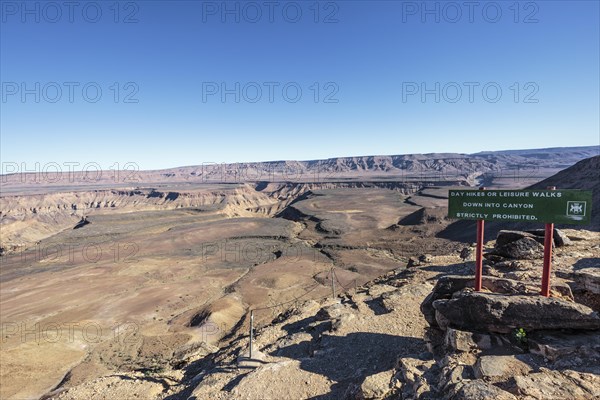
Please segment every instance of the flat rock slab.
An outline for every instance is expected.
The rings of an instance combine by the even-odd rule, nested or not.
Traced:
[[[437,326],[433,304],[436,301],[442,299],[449,299],[456,293],[468,288],[473,288],[475,281],[474,276],[447,275],[440,278],[431,292],[421,304],[421,311],[428,323],[432,326]],[[540,287],[515,280],[488,276],[482,278],[482,284],[483,288],[495,293],[511,295],[534,293],[539,293]],[[564,297],[573,300],[573,295],[570,288],[566,283],[560,282],[556,282],[552,284],[551,289],[559,293]]]
[[[479,379],[486,378],[494,379],[507,378],[516,375],[525,375],[532,371],[532,367],[515,356],[510,356],[483,356],[479,358],[474,367],[475,377]]]
[[[536,332],[528,339],[530,352],[537,354],[551,360],[555,360],[561,357],[572,357],[576,356],[600,358],[600,332],[595,332],[584,332],[572,334],[559,332]]]
[[[514,379],[514,388],[510,390],[522,398],[529,399],[558,400],[570,399],[568,400],[585,400],[598,399],[598,395],[600,386],[600,377],[594,374],[580,373],[573,371],[543,371],[545,372],[534,373],[524,376],[516,376]]]
[[[481,380],[475,380],[467,383],[459,389],[457,393],[453,398],[455,400],[488,400],[492,399],[497,400],[518,400],[514,395],[499,388],[491,384]]]
[[[462,292],[449,299],[435,300],[432,307],[436,310],[436,320],[443,330],[449,326],[460,330],[507,333],[516,328],[522,328],[527,331],[561,329],[600,329],[600,316],[590,308],[580,304],[556,298],[548,298],[541,296],[506,295],[477,292]]]
[[[360,392],[361,398],[366,400],[377,399],[381,399],[385,397],[391,390],[391,384],[394,373],[393,369],[388,371],[385,371],[372,375],[366,377],[362,384],[360,388]]]
[[[573,279],[577,282],[587,291],[600,295],[600,267],[593,267],[589,268],[586,268],[572,273]]]

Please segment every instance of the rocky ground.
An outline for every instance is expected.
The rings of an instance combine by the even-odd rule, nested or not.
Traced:
[[[46,399],[113,399],[117,398],[178,399],[476,399],[600,399],[600,319],[598,315],[600,292],[600,234],[579,229],[556,233],[551,298],[539,296],[542,266],[539,232],[502,232],[497,241],[487,243],[482,292],[473,292],[473,247],[466,247],[460,252],[439,256],[422,255],[409,260],[408,264],[361,286],[317,300],[303,298],[279,309],[271,322],[255,327],[252,358],[249,353],[248,318],[242,319],[234,332],[215,346],[204,343],[183,347],[166,366],[143,373],[112,373],[98,379],[49,394]],[[274,312],[270,310],[256,310],[256,314]]]

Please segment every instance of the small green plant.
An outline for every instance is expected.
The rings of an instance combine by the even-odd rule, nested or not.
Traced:
[[[524,344],[527,343],[527,335],[526,331],[522,328],[517,328],[519,329],[515,329],[514,334],[515,338],[520,344]]]

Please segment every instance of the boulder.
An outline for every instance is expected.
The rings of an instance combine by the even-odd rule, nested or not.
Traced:
[[[346,331],[351,330],[352,326],[352,321],[356,318],[355,314],[349,313],[345,313],[340,316],[332,321],[332,325],[331,329],[334,331]]]
[[[589,268],[584,268],[571,273],[566,276],[574,281],[573,290],[575,294],[577,301],[588,306],[596,311],[600,312],[600,268],[596,267],[587,267]]]
[[[542,229],[542,236],[532,233],[538,230],[529,232],[505,230],[501,230],[497,236],[493,252],[486,257],[491,257],[493,255],[511,259],[535,259],[543,257],[544,232]],[[557,241],[563,242],[568,239],[561,231],[560,236],[557,234]]]
[[[433,256],[429,254],[422,254],[424,255],[420,255],[418,259],[421,263],[431,263],[433,260]]]
[[[580,286],[583,290],[588,291],[592,293],[600,295],[600,268],[596,267],[592,267],[579,270],[572,273],[571,276]]]
[[[349,309],[344,305],[338,302],[327,306],[320,309],[315,316],[318,321],[328,320],[332,320],[336,319],[349,312]]]
[[[439,329],[430,327],[425,329],[424,338],[425,343],[428,351],[436,359],[440,359],[447,353],[447,349],[444,343],[445,332]]]
[[[548,298],[541,296],[511,295],[477,292],[462,292],[449,299],[435,300],[432,305],[436,313],[436,320],[441,328],[445,330],[448,326],[462,330],[504,333],[508,333],[517,328],[522,328],[527,331],[557,329],[600,329],[600,316],[590,308],[580,304],[556,298]]]
[[[425,299],[422,303],[420,308],[427,322],[432,326],[436,326],[435,317],[435,310],[433,307],[433,302],[440,299],[450,298],[453,293],[460,291],[469,286],[473,288],[474,282],[474,277],[470,276],[457,276],[450,275],[439,278],[432,291]]]
[[[481,379],[485,378],[501,380],[517,375],[524,375],[532,371],[531,366],[512,355],[497,356],[493,355],[486,355],[479,358],[474,367],[474,373],[476,378]]]
[[[473,288],[475,283],[474,276],[447,275],[439,278],[431,293],[425,299],[421,305],[421,311],[428,323],[432,326],[437,326],[435,312],[433,306],[433,302],[440,299],[450,299],[456,292],[460,292],[466,288]],[[530,285],[514,280],[488,276],[482,276],[482,287],[495,293],[508,294],[516,294],[539,293],[540,289],[537,285]],[[567,299],[573,299],[573,295],[569,286],[562,282],[556,281],[552,284],[551,289]]]
[[[359,399],[381,399],[387,396],[391,390],[391,382],[394,374],[392,369],[389,371],[384,371],[373,375],[367,376],[361,385]]]
[[[476,348],[476,344],[473,338],[473,334],[470,332],[466,332],[450,328],[448,328],[444,337],[444,345],[451,350],[464,352],[469,351],[474,348]]]
[[[407,268],[411,268],[422,265],[421,264],[421,262],[411,257],[408,260],[407,264]]]
[[[418,358],[406,357],[402,358],[398,359],[397,366],[399,373],[399,378],[402,384],[402,398],[411,399],[415,399],[420,398],[423,394],[431,392],[431,387],[429,382],[433,380],[433,377],[437,375],[435,372],[435,360],[423,360]]]
[[[498,232],[496,239],[495,248],[499,248],[515,242],[524,238],[530,238],[535,240],[543,244],[543,237],[540,242],[540,237],[534,234],[522,231],[502,230]]]
[[[460,254],[460,258],[465,261],[473,261],[475,258],[475,249],[474,249],[471,247],[465,247],[461,250]]]
[[[499,388],[491,384],[481,380],[474,380],[463,385],[452,398],[454,400],[487,400],[491,399],[500,400],[518,400],[514,395]]]
[[[598,389],[600,386],[600,377],[594,374],[580,373],[572,371],[556,371],[544,370],[546,371],[531,374],[524,376],[514,376],[513,386],[509,390],[516,394],[523,398],[530,399],[559,400],[565,399],[574,400],[588,400],[598,398]]]
[[[553,233],[553,237],[554,245],[557,247],[567,246],[572,244],[572,243],[568,236],[562,231],[558,229],[554,229]]]
[[[443,393],[447,393],[451,391],[457,385],[466,380],[474,379],[472,366],[466,365],[460,365],[450,366],[450,365],[443,367],[440,375],[440,379],[438,383],[438,387]]]
[[[425,299],[421,305],[420,309],[428,323],[433,326],[437,325],[435,321],[435,310],[433,307],[433,302],[439,299],[450,298],[452,294],[474,284],[474,277],[464,276],[453,276],[450,275],[439,278],[432,291]]]
[[[560,230],[555,228],[553,231],[553,241],[555,246],[558,247],[566,246],[572,244],[571,240],[564,232]],[[538,237],[545,237],[545,229],[534,229],[532,230],[526,230],[525,232],[532,234]]]
[[[524,237],[518,240],[496,248],[494,249],[494,253],[503,257],[514,259],[537,259],[543,257],[544,248],[539,242],[532,238],[528,237]]]
[[[444,340],[444,344],[446,348],[452,351],[467,352],[474,349],[485,350],[491,349],[495,346],[504,346],[509,344],[500,336],[463,331],[451,328],[449,328],[445,331]]]
[[[562,357],[567,357],[571,358],[577,356],[589,358],[600,358],[600,334],[596,332],[565,333],[561,332],[535,332],[528,339],[529,349],[531,353],[540,355],[547,359],[554,361]]]

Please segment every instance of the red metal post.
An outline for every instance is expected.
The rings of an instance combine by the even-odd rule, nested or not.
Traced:
[[[553,233],[554,227],[554,223],[546,223],[545,226],[544,253],[543,271],[542,278],[542,289],[541,294],[546,297],[550,297],[550,280],[552,257]]]
[[[484,220],[477,220],[477,236],[476,259],[475,282],[475,291],[480,291],[482,286],[482,272],[483,250],[484,224]]]
[[[544,250],[544,260],[543,264],[542,285],[541,295],[548,297],[550,296],[550,279],[552,259],[553,235],[554,227],[554,223],[545,223]],[[554,190],[557,188],[552,186],[553,187],[548,187],[548,190]]]
[[[484,231],[484,220],[477,220],[477,239],[476,256],[475,279],[475,291],[480,291],[482,286],[482,271],[483,253]],[[485,187],[480,187],[480,190],[485,190]]]

